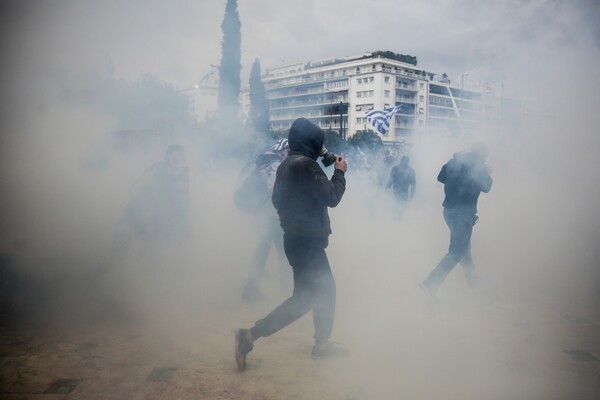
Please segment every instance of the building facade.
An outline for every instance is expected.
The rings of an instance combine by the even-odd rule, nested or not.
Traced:
[[[459,134],[496,125],[501,119],[502,99],[482,91],[466,90],[453,84],[446,76],[433,73],[418,67],[415,58],[390,52],[374,52],[352,57],[336,58],[284,65],[268,68],[262,77],[270,104],[271,128],[275,131],[287,131],[295,119],[301,117],[307,118],[325,130],[330,129],[341,133],[343,138],[348,138],[360,131],[375,130],[367,120],[366,113],[374,109],[381,109],[402,105],[401,109],[393,116],[388,134],[380,135],[384,143],[410,142],[418,135],[428,132]]]

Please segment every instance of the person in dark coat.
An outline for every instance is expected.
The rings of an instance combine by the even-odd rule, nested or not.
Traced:
[[[331,230],[327,207],[336,207],[340,202],[345,191],[346,181],[344,176],[347,169],[346,160],[341,157],[336,157],[334,175],[329,179],[317,162],[324,143],[324,134],[320,128],[304,118],[298,118],[291,126],[288,137],[290,153],[278,168],[272,196],[272,201],[278,213],[281,226],[284,232],[284,251],[293,270],[294,287],[292,296],[249,329],[237,329],[235,335],[235,354],[236,362],[240,370],[246,369],[246,355],[252,350],[254,341],[261,337],[269,336],[290,324],[312,310],[315,330],[315,344],[311,354],[313,358],[318,358],[343,355],[347,354],[347,350],[336,346],[328,340],[332,333],[335,310],[336,286],[325,250]]]
[[[401,203],[406,203],[414,197],[416,186],[415,170],[409,166],[409,157],[405,155],[401,159],[400,163],[392,168],[387,185],[387,188],[392,188],[396,200]]]
[[[429,275],[420,285],[433,302],[438,302],[436,291],[459,261],[463,266],[468,283],[472,288],[476,283],[475,269],[471,254],[470,241],[474,224],[478,221],[477,210],[477,202],[481,192],[489,193],[493,182],[489,172],[490,168],[485,163],[488,153],[487,147],[481,143],[473,144],[471,152],[462,152],[454,154],[453,158],[443,166],[438,176],[438,181],[444,184],[445,199],[443,203],[444,210],[443,212],[444,218],[450,230],[450,244],[448,252]]]

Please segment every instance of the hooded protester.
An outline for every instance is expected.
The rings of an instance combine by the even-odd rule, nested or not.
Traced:
[[[324,134],[320,128],[304,118],[298,118],[291,126],[288,137],[290,153],[278,168],[272,196],[272,201],[278,213],[281,226],[284,232],[284,250],[293,271],[294,287],[292,296],[249,329],[237,329],[235,333],[235,357],[239,370],[246,369],[246,356],[253,348],[254,341],[261,337],[269,336],[295,321],[312,310],[315,330],[315,344],[310,355],[314,358],[321,358],[346,355],[348,351],[329,342],[333,328],[335,309],[336,290],[335,283],[325,250],[331,230],[327,207],[337,207],[345,191],[347,163],[342,157],[336,157],[334,174],[330,180],[317,162],[324,143]]]
[[[493,181],[489,172],[490,168],[484,163],[489,153],[485,144],[477,143],[472,146],[471,152],[462,152],[454,154],[453,158],[443,166],[438,176],[438,181],[444,184],[445,198],[443,204],[444,209],[443,214],[450,231],[450,244],[448,252],[421,285],[423,289],[433,302],[438,302],[436,291],[450,272],[459,262],[463,265],[468,284],[473,288],[476,283],[475,267],[472,259],[470,241],[474,224],[478,221],[477,210],[477,202],[481,192],[488,193],[492,186]]]

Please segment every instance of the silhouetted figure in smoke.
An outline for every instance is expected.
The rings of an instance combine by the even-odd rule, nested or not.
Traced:
[[[345,191],[345,173],[348,166],[344,158],[336,157],[334,174],[329,180],[316,161],[321,153],[324,141],[324,134],[320,128],[304,118],[298,118],[291,126],[288,137],[290,149],[289,157],[278,168],[272,197],[273,203],[279,214],[280,222],[284,232],[284,247],[286,255],[293,270],[294,282],[293,295],[250,329],[237,329],[235,335],[236,348],[235,353],[236,362],[240,370],[246,369],[246,355],[252,350],[254,341],[259,338],[269,336],[295,321],[312,309],[315,329],[315,345],[311,353],[314,358],[337,356],[347,354],[347,350],[340,348],[329,342],[333,327],[335,310],[336,286],[325,250],[331,230],[327,207],[337,207]]]
[[[289,265],[285,259],[283,244],[283,234],[276,211],[271,201],[277,170],[282,161],[286,158],[289,152],[288,139],[281,139],[268,151],[258,156],[256,160],[253,173],[260,174],[259,181],[254,189],[264,192],[265,201],[257,205],[257,209],[253,213],[256,228],[257,242],[249,276],[242,296],[249,301],[260,299],[262,295],[259,289],[261,279],[264,272],[272,245],[275,245],[279,258],[279,264],[282,270],[281,275],[282,288],[285,284],[285,280],[289,275]],[[258,193],[262,197],[264,193]]]
[[[125,251],[133,239],[140,239],[156,244],[179,240],[188,236],[191,232],[189,182],[189,175],[185,153],[181,146],[173,144],[166,151],[164,160],[150,167],[132,188],[133,194],[119,222],[118,246]]]
[[[387,188],[392,188],[395,198],[399,203],[404,204],[408,203],[414,196],[416,188],[416,183],[415,172],[413,168],[409,166],[409,157],[405,155],[401,159],[400,163],[392,168],[387,185]]]
[[[489,193],[493,182],[489,172],[489,168],[485,163],[488,153],[487,147],[480,143],[472,145],[472,152],[463,152],[454,154],[453,158],[443,166],[438,176],[438,181],[444,184],[445,199],[443,203],[444,210],[443,212],[444,218],[450,230],[450,244],[448,252],[421,285],[432,301],[437,302],[436,291],[449,273],[460,261],[463,266],[468,283],[472,288],[476,283],[476,276],[473,261],[471,255],[470,241],[473,227],[478,220],[477,211],[477,201],[481,192]]]

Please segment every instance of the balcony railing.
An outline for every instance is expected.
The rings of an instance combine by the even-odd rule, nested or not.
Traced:
[[[301,76],[294,78],[289,78],[286,82],[279,81],[275,83],[265,83],[265,89],[269,90],[277,88],[294,86],[318,82],[322,82],[325,84],[330,81],[342,81],[346,75],[342,74],[337,74],[333,76],[324,77],[320,77],[316,75],[312,76]],[[346,87],[348,86],[346,83]]]
[[[414,128],[414,124],[412,123],[405,122],[401,121],[396,121],[395,125],[395,128],[406,129],[410,129]]]
[[[403,82],[396,82],[396,89],[400,89],[410,91],[418,91],[418,89],[416,87],[416,85],[410,85]]]
[[[271,110],[282,110],[294,108],[320,107],[324,106],[328,106],[337,104],[341,102],[347,102],[347,97],[343,97],[341,98],[335,98],[318,101],[304,102],[295,102],[291,104],[281,105],[277,105],[271,106]]]
[[[414,104],[416,104],[416,98],[413,96],[396,96],[395,99],[395,101],[400,102]]]
[[[342,88],[327,89],[322,87],[317,88],[313,88],[302,92],[289,93],[281,94],[275,94],[271,93],[269,99],[274,100],[287,98],[291,98],[303,96],[317,95],[320,94],[333,95],[340,92],[347,92],[348,87]]]

